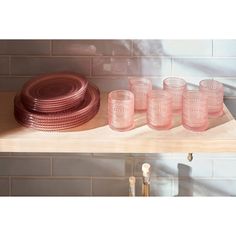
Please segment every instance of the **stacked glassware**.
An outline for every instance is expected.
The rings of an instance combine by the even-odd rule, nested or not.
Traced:
[[[21,124],[26,127],[30,127],[35,129],[47,131],[62,130],[79,126],[87,122],[95,116],[99,109],[100,103],[100,94],[99,89],[77,73],[67,72],[62,72],[58,73],[52,73],[34,78],[25,83],[20,93],[15,96],[14,103],[14,111],[15,119]]]

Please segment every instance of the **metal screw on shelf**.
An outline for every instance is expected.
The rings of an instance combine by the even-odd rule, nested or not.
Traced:
[[[190,163],[193,159],[193,154],[192,153],[188,153],[187,159],[188,159]]]

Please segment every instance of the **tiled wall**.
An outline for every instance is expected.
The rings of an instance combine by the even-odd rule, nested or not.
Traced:
[[[113,89],[127,88],[127,76],[149,76],[155,86],[161,86],[163,77],[170,75],[184,76],[188,82],[190,87],[195,87],[202,78],[214,78],[225,84],[225,103],[236,117],[236,40],[68,40],[0,40],[0,91],[19,90],[24,82],[41,73],[63,70],[72,70],[86,75],[88,79],[98,85],[101,90],[109,91]],[[137,194],[140,195],[141,189],[141,166],[143,162],[149,162],[152,166],[152,176],[151,191],[153,196],[180,196],[207,195],[211,196],[228,195],[236,195],[236,154],[194,154],[194,159],[191,163],[187,161],[186,153],[163,154],[61,154],[0,153],[0,195],[35,195],[124,196],[128,196],[128,177],[132,175],[137,176]]]

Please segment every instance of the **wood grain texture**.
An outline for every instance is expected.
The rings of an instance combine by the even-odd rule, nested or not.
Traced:
[[[79,127],[61,132],[44,132],[22,127],[15,120],[13,114],[13,100],[15,93],[3,92],[0,95],[0,152],[71,152],[121,153],[149,153],[172,152],[236,152],[236,122],[226,107],[224,107],[224,115],[216,119],[209,119],[209,129],[204,132],[194,132],[184,129],[180,123],[180,117],[175,117],[173,128],[167,131],[161,131],[153,130],[146,125],[146,113],[135,113],[135,129],[125,132],[119,132],[111,130],[107,124],[107,93],[101,94],[101,107],[97,115],[89,122]]]

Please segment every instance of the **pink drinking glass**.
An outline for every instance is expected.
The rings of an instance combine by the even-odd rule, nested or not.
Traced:
[[[152,90],[148,95],[147,120],[148,124],[151,128],[164,130],[162,129],[170,129],[172,125],[172,98],[171,94],[167,91],[160,89],[156,89],[158,90]]]
[[[182,98],[183,92],[187,89],[187,85],[185,80],[181,78],[177,77],[167,77],[163,82],[163,88],[171,93],[172,97],[172,109],[174,113],[181,113],[182,107]]]
[[[204,80],[200,81],[199,86],[200,84],[200,90],[206,94],[208,98],[208,112],[209,116],[214,117],[218,117],[222,115],[223,113],[223,105],[224,89],[223,84],[215,80],[207,79],[209,80]]]
[[[134,97],[133,93],[127,90],[117,90],[110,92],[108,96],[108,121],[110,128],[119,131],[124,131],[132,129],[134,125]]]
[[[183,93],[183,102],[182,119],[182,123],[185,128],[194,131],[203,131],[207,129],[208,127],[208,115],[207,98],[206,94],[201,91],[195,90],[188,90]]]
[[[129,89],[134,95],[134,106],[135,110],[140,111],[144,110],[143,111],[147,109],[147,97],[148,93],[152,90],[152,84],[150,80],[146,78],[130,78],[129,81]]]

